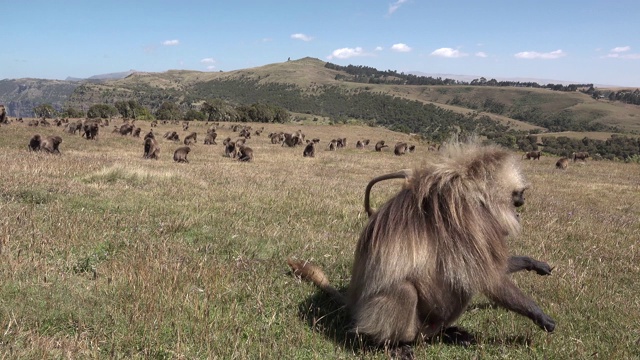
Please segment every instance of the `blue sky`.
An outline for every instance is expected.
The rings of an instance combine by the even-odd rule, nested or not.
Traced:
[[[361,0],[297,0],[161,1],[139,0],[121,1],[95,0],[3,0],[0,22],[0,79],[25,77],[59,79],[133,70],[159,72],[174,69],[212,71],[244,69],[308,56],[342,65],[364,65],[382,70],[483,76],[487,78],[533,78],[640,87],[640,4],[635,0],[485,0]]]

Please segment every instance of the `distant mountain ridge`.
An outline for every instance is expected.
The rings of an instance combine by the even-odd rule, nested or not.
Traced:
[[[558,84],[565,85],[590,83],[591,82],[578,81],[556,80],[552,79],[536,78],[512,77],[495,77],[475,75],[450,74],[434,73],[428,73],[417,71],[411,71],[407,73],[412,75],[429,77],[446,79],[446,78],[459,81],[470,82],[475,79],[479,79],[483,77],[488,80],[493,79],[500,81],[509,81],[525,83],[537,83],[541,85],[552,84]],[[615,87],[618,85],[594,84],[597,87]]]
[[[136,72],[136,70],[128,70],[130,71],[111,73],[95,75],[90,77],[86,78],[66,77],[65,81],[72,81],[95,80],[116,80],[125,78],[130,75]]]

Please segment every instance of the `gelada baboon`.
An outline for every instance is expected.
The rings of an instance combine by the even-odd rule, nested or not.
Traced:
[[[249,162],[253,160],[254,154],[253,156],[253,151],[250,147],[242,145],[241,144],[238,148],[238,152],[237,159],[240,161],[245,162]]]
[[[62,138],[59,136],[50,136],[41,141],[40,148],[40,149],[52,154],[60,154],[59,147],[59,146],[62,142]]]
[[[184,138],[184,144],[186,145],[190,145],[197,142],[197,134],[196,132],[192,132]]]
[[[303,157],[315,157],[315,143],[312,141],[305,146],[305,147],[303,151]]]
[[[463,344],[474,343],[474,337],[462,329],[452,326],[463,313],[474,294],[481,293],[500,306],[527,317],[544,330],[550,332],[555,328],[555,321],[547,315],[510,280],[508,273],[524,270],[533,270],[542,275],[549,275],[553,269],[546,263],[523,256],[509,257],[507,237],[518,233],[521,225],[515,208],[523,205],[526,185],[515,158],[508,151],[495,147],[484,147],[474,144],[453,144],[447,148],[442,157],[420,170],[412,171],[407,170],[373,179],[367,187],[367,191],[378,181],[396,178],[407,179],[404,188],[384,204],[377,213],[373,213],[361,234],[356,247],[351,279],[346,296],[335,290],[319,267],[307,262],[289,259],[288,262],[294,273],[314,283],[347,307],[354,329],[378,344],[401,345],[442,333]]]
[[[187,156],[191,149],[187,146],[183,146],[176,149],[173,156],[174,161],[180,163],[189,163]]]
[[[143,158],[148,159],[153,159],[158,160],[158,157],[160,150],[158,143],[154,136],[152,131],[145,136],[144,143],[144,151]]]
[[[385,145],[385,141],[383,140],[379,141],[378,141],[375,146],[375,151],[380,152],[384,147],[388,147],[388,145]]]
[[[83,132],[82,136],[89,140],[93,139],[95,140],[98,135],[99,131],[99,126],[98,122],[94,121],[88,121],[83,125]]]
[[[356,148],[359,149],[364,149],[364,143],[360,140],[359,139],[356,143]]]
[[[9,123],[7,113],[6,115],[6,110],[4,105],[0,105],[0,124],[7,124]]]
[[[335,151],[337,149],[337,145],[338,143],[336,139],[334,139],[329,143],[328,150],[331,151]]]
[[[208,132],[205,137],[204,142],[205,145],[216,145],[217,143],[216,144],[217,133],[215,132]]]
[[[540,160],[541,155],[541,151],[529,151],[524,154],[522,158],[525,159],[525,158],[528,160]]]
[[[34,151],[38,151],[40,150],[41,142],[42,140],[40,135],[38,134],[36,134],[30,139],[29,144],[29,150]]]
[[[407,147],[407,143],[401,142],[397,142],[394,148],[394,154],[398,156],[403,155],[406,153]]]
[[[411,145],[408,147],[408,151],[411,153],[413,153],[415,151],[416,147],[415,145]]]
[[[565,157],[563,157],[558,160],[555,165],[557,169],[566,170],[568,166],[569,162],[569,159]]]
[[[232,158],[236,158],[237,150],[236,143],[230,140],[229,141],[225,140],[226,144],[225,145],[225,156]]]
[[[573,153],[573,160],[574,162],[578,160],[587,161],[585,160],[589,157],[589,153],[587,152],[577,152]]]
[[[134,131],[133,129],[131,136],[132,134],[132,137],[136,137],[138,138],[140,137],[141,129],[140,127],[134,127]]]

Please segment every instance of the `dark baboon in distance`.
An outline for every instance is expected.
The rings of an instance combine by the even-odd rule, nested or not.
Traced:
[[[574,162],[578,160],[587,161],[585,160],[589,157],[589,153],[587,152],[577,152],[573,153],[573,160]]]
[[[569,162],[569,159],[565,157],[563,157],[558,160],[555,165],[557,169],[566,170],[568,166]]]
[[[473,335],[460,328],[452,326],[463,313],[474,294],[481,293],[500,306],[529,318],[543,330],[550,332],[555,329],[555,321],[545,313],[511,281],[508,274],[523,270],[533,270],[542,275],[549,275],[552,269],[548,264],[525,256],[509,256],[507,237],[518,233],[521,225],[515,208],[524,205],[524,190],[527,186],[512,154],[497,147],[481,147],[475,144],[451,144],[439,160],[420,170],[395,173],[372,180],[403,178],[407,180],[402,190],[384,204],[377,213],[373,214],[362,231],[356,247],[351,279],[346,296],[335,290],[319,267],[308,262],[289,259],[288,263],[294,273],[314,283],[346,306],[356,330],[372,339],[375,343],[396,346],[412,342],[423,337],[428,338],[441,333],[456,337],[460,343],[474,343]]]
[[[196,132],[192,132],[184,138],[184,144],[186,145],[190,145],[197,142],[197,134]]]
[[[99,130],[99,126],[97,122],[93,121],[87,121],[83,126],[83,135],[86,139],[91,140],[89,139],[94,139],[98,136]]]
[[[187,163],[189,162],[187,158],[187,156],[191,149],[187,146],[183,146],[176,149],[173,156],[174,161],[180,163]]]
[[[119,133],[122,135],[128,135],[132,133],[134,129],[134,125],[127,123],[123,124],[122,124],[119,129]]]
[[[40,149],[41,144],[42,140],[40,135],[38,134],[36,134],[30,139],[29,144],[29,149],[32,151],[39,151]]]
[[[151,132],[145,136],[144,143],[144,151],[143,158],[148,159],[153,159],[158,160],[158,156],[160,151],[157,141],[154,137],[152,132]]]
[[[41,141],[40,148],[40,149],[52,154],[60,154],[59,147],[59,146],[62,142],[62,138],[59,136],[50,136]]]
[[[253,152],[253,150],[249,147],[242,145],[241,144],[238,148],[238,152],[237,159],[240,161],[244,162],[248,162],[252,161],[254,157]]]
[[[136,137],[138,138],[140,137],[141,129],[140,127],[134,127],[134,131],[133,129],[131,136],[132,134],[132,137]]]
[[[313,142],[309,142],[305,147],[303,151],[303,157],[315,157],[315,143]]]
[[[383,140],[379,141],[378,141],[375,146],[375,151],[379,152],[382,151],[382,148],[387,147],[389,146],[387,145],[385,145],[385,141]]]
[[[331,151],[335,151],[337,148],[337,141],[338,140],[334,139],[329,143],[328,150]]]
[[[359,149],[364,149],[364,143],[360,140],[359,139],[356,143],[356,148]]]
[[[6,115],[6,110],[4,105],[0,105],[0,124],[7,124],[9,123],[7,113]]]
[[[416,147],[415,145],[411,145],[408,147],[408,151],[411,153],[413,153],[415,151]]]
[[[401,142],[397,142],[394,148],[394,154],[400,156],[400,155],[404,155],[406,152],[407,147],[407,143]]]
[[[522,158],[524,159],[531,160],[531,159],[536,160],[540,160],[541,155],[541,151],[529,151],[524,154]]]

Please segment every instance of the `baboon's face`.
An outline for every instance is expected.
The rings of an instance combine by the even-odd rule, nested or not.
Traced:
[[[517,207],[524,205],[525,201],[525,197],[524,195],[525,189],[521,189],[519,190],[514,190],[512,193],[512,201],[514,206]]]

